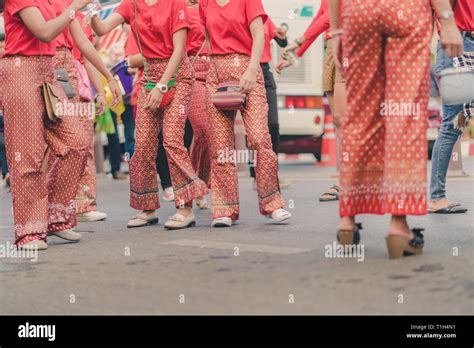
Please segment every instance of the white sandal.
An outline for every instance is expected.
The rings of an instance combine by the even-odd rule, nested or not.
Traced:
[[[142,212],[132,217],[129,221],[127,225],[128,228],[134,228],[157,224],[159,221],[159,219],[156,213],[156,212],[149,214]]]
[[[176,214],[169,218],[169,220],[165,223],[164,227],[173,230],[182,229],[195,226],[196,225],[196,221],[194,213],[191,212],[188,216],[184,216],[180,214]]]

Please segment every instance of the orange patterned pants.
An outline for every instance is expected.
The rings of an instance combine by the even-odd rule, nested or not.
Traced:
[[[193,143],[191,151],[191,160],[194,168],[199,177],[210,187],[210,179],[211,167],[210,158],[209,119],[207,116],[206,91],[206,82],[210,65],[208,57],[198,57],[193,66],[195,74],[195,81],[193,85],[192,92],[191,102],[188,114],[188,117],[193,129]],[[195,58],[190,57],[191,61]]]
[[[89,144],[86,138],[82,136],[80,120],[76,117],[65,117],[60,122],[54,123],[45,120],[45,110],[41,87],[45,80],[55,84],[52,57],[30,57],[16,56],[0,59],[0,79],[2,83],[0,94],[5,116],[5,137],[8,162],[10,167],[15,229],[16,244],[20,246],[35,239],[46,239],[47,231],[68,229],[76,225],[74,202],[80,176],[84,169],[86,158],[86,150]],[[56,159],[47,175],[44,170],[45,154],[49,146]],[[61,94],[61,87],[57,87]]]
[[[90,143],[87,153],[87,161],[86,166],[81,176],[79,183],[75,201],[75,209],[77,214],[83,213],[96,210],[96,170],[93,145],[94,137],[94,122],[92,110],[95,106],[94,104],[82,101],[79,96],[78,80],[75,62],[70,50],[63,47],[57,49],[56,55],[54,59],[54,65],[55,69],[61,68],[65,67],[68,72],[69,79],[76,92],[76,97],[68,101],[77,105],[81,104],[82,108],[78,108],[76,112],[83,112],[83,115],[74,115],[80,118],[80,122],[83,134],[79,135],[85,137]]]
[[[218,83],[239,80],[248,67],[250,59],[248,56],[237,54],[212,57],[207,86],[207,99],[211,146],[211,156],[212,218],[227,217],[238,220],[240,210],[239,206],[238,183],[236,167],[236,163],[241,156],[235,150],[235,135],[234,131],[235,115],[228,115],[215,108],[211,100],[212,95],[216,92]],[[281,196],[278,178],[278,160],[272,149],[272,144],[268,126],[268,106],[264,84],[263,72],[259,69],[256,88],[248,95],[246,107],[242,112],[242,116],[248,140],[248,145],[256,164],[256,179],[260,213],[267,216],[277,209],[284,207],[284,202]],[[244,156],[240,159],[245,162]]]
[[[185,123],[191,96],[191,91],[194,80],[194,74],[187,56],[182,62],[177,76],[175,95],[171,103],[162,109],[156,110],[146,110],[144,107],[147,95],[143,88],[139,93],[136,123],[136,148],[130,162],[130,173],[131,207],[140,210],[153,210],[159,208],[158,185],[156,171],[156,160],[158,144],[158,135],[163,127],[164,146],[167,154],[175,197],[176,207],[191,206],[193,200],[208,193],[207,185],[197,176],[194,170],[187,150],[183,143]],[[149,59],[147,63],[148,74],[151,81],[158,82],[167,67],[169,59]],[[141,82],[142,87],[147,83],[144,77]]]
[[[415,215],[426,214],[427,160],[427,110],[429,94],[429,74],[432,19],[429,0],[400,1],[396,0],[354,0],[344,2],[342,17],[344,31],[343,46],[343,57],[347,82],[348,102],[347,116],[342,125],[342,139],[340,161],[341,189],[340,216],[353,216],[366,213],[376,214]]]

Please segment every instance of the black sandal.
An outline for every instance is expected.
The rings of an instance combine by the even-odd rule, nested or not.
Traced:
[[[435,210],[428,210],[428,213],[435,214],[458,214],[465,213],[469,210],[466,208],[462,208],[461,204],[455,203],[451,203],[453,204],[450,204],[446,207]]]
[[[339,195],[340,189],[338,185],[333,185],[328,191],[324,193],[319,197],[319,201],[322,202],[338,201],[339,199]],[[330,198],[322,198],[325,196],[330,196]],[[333,190],[337,192],[330,192],[330,190]]]
[[[420,228],[414,228],[411,230],[414,236],[414,238],[413,239],[409,241],[408,246],[404,251],[404,256],[409,256],[421,254],[424,246],[424,236],[422,232],[426,229]]]

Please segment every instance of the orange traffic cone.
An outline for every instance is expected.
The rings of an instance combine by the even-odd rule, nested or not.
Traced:
[[[321,161],[316,165],[327,167],[335,167],[337,164],[337,153],[336,136],[335,127],[333,121],[333,116],[330,114],[326,114],[325,119],[324,129],[324,133],[322,137],[322,146]]]

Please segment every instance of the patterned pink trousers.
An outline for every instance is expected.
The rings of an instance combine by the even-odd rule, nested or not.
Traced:
[[[46,121],[44,101],[42,94],[42,84],[46,81],[55,83],[52,57],[30,57],[17,56],[0,59],[0,80],[2,84],[0,94],[5,116],[5,137],[8,161],[10,169],[14,215],[16,244],[20,246],[30,241],[38,239],[46,240],[47,231],[68,229],[76,225],[74,202],[80,176],[84,169],[88,142],[81,134],[82,126],[78,117],[65,117],[57,123]],[[47,148],[57,157],[47,175],[44,170]],[[61,93],[61,88],[57,87]]]
[[[192,92],[191,102],[188,114],[188,117],[193,129],[193,143],[191,151],[191,159],[194,169],[200,178],[210,187],[210,176],[211,170],[209,128],[209,119],[207,116],[206,91],[206,82],[209,70],[210,63],[208,57],[198,57],[193,66],[195,74],[195,81],[193,85]],[[190,57],[191,62],[196,58]]]
[[[148,110],[144,108],[147,96],[146,92],[142,89],[139,94],[136,122],[136,148],[130,162],[130,173],[131,207],[140,210],[153,210],[159,208],[158,185],[156,171],[156,161],[158,142],[158,135],[163,126],[164,146],[166,150],[175,197],[175,207],[191,206],[194,199],[208,193],[207,185],[197,176],[193,168],[188,152],[185,147],[183,139],[186,119],[191,96],[191,91],[194,80],[194,74],[187,56],[182,62],[177,76],[175,96],[168,106],[158,110]],[[166,69],[169,59],[149,59],[147,63],[148,74],[151,81],[158,82]],[[142,88],[146,83],[144,77],[141,82]]]
[[[55,69],[66,68],[71,83],[76,93],[76,97],[68,100],[72,103],[83,106],[77,109],[78,112],[82,112],[82,114],[73,116],[80,118],[80,123],[82,126],[82,133],[78,136],[85,137],[91,143],[87,151],[87,161],[86,166],[81,176],[79,183],[75,201],[75,210],[77,214],[83,213],[96,210],[96,171],[93,146],[94,136],[94,125],[93,112],[94,104],[82,101],[79,94],[77,67],[70,49],[63,47],[57,49],[54,59],[54,65]]]
[[[432,19],[429,0],[400,1],[396,0],[355,0],[344,2],[342,18],[344,31],[343,46],[343,59],[347,62],[345,76],[347,80],[348,102],[347,116],[342,125],[342,139],[340,160],[341,186],[340,213],[341,217],[367,213],[375,214],[416,215],[426,214],[427,160],[427,110],[429,94],[429,74]]]
[[[238,221],[240,210],[239,206],[238,183],[236,165],[235,136],[234,129],[235,115],[226,115],[212,104],[211,97],[216,92],[218,83],[239,80],[249,66],[250,57],[238,54],[232,54],[212,57],[207,86],[207,99],[211,146],[211,156],[212,218],[229,217]],[[249,150],[255,154],[257,188],[260,214],[268,215],[277,209],[283,208],[285,203],[281,197],[278,178],[278,165],[277,158],[272,149],[272,144],[268,126],[268,106],[264,84],[263,73],[259,67],[256,87],[248,96],[246,107],[242,112],[242,116],[248,139]]]

